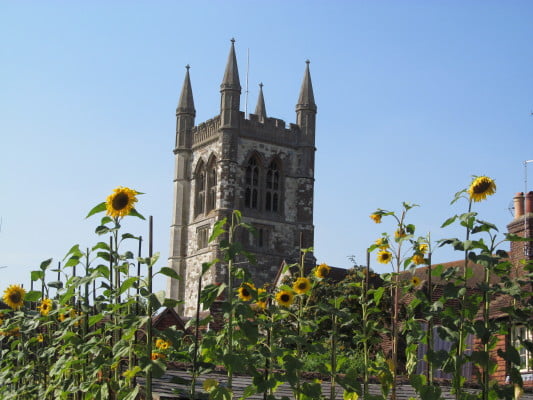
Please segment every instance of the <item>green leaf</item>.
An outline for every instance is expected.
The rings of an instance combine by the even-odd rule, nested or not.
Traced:
[[[214,226],[213,227],[212,232],[209,238],[208,242],[210,243],[216,239],[222,234],[226,232],[224,228],[227,222],[227,218],[223,218],[222,220],[216,222]]]
[[[100,225],[102,226],[97,226],[95,229],[95,233],[99,235],[108,234],[106,233],[110,232],[110,228],[109,228],[106,226]]]
[[[131,216],[139,218],[143,220],[145,220],[145,217],[139,213],[138,212],[137,210],[133,208],[129,213],[128,215]]]
[[[31,271],[31,281],[36,281],[44,278],[44,271],[34,270],[36,271]]]
[[[102,202],[89,211],[89,212],[85,218],[87,218],[86,219],[95,214],[102,212],[106,210],[106,202]]]
[[[171,278],[178,280],[182,279],[181,278],[177,272],[173,269],[168,267],[162,267],[159,272],[160,273]]]
[[[125,292],[140,278],[137,277],[130,277],[122,282],[122,283],[119,290],[119,295],[124,293]]]
[[[211,267],[213,265],[219,261],[220,260],[216,259],[210,262],[204,262],[202,265],[202,271],[201,276],[203,276]]]
[[[37,300],[41,299],[42,295],[41,291],[31,291],[27,293],[26,292],[25,299],[27,301],[32,302],[39,301]]]
[[[457,219],[457,215],[454,216],[449,218],[441,225],[441,228],[443,228],[451,224]]]
[[[52,261],[51,257],[50,259],[44,260],[46,261],[41,262],[40,267],[41,270],[44,271],[46,270],[51,263]]]
[[[48,283],[48,286],[52,288],[61,289],[63,286],[63,282],[59,281],[53,281]]]
[[[91,327],[103,319],[103,314],[95,314],[97,315],[90,316],[88,320],[88,324],[90,328]]]
[[[162,305],[167,308],[174,308],[178,305],[182,303],[182,301],[177,300],[169,298],[165,298],[165,299]]]

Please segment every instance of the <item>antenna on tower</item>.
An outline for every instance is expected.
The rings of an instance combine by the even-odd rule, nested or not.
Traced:
[[[245,117],[247,120],[248,116],[248,112],[247,110],[248,108],[248,104],[249,82],[249,58],[250,52],[248,47],[247,52],[247,59],[246,76],[246,80],[245,99]]]

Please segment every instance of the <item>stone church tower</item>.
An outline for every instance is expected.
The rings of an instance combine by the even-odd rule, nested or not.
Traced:
[[[261,84],[255,113],[246,118],[240,107],[241,88],[233,39],[220,89],[221,98],[219,115],[195,126],[195,109],[188,65],[176,113],[176,129],[173,219],[171,229],[169,264],[183,279],[169,281],[167,291],[170,297],[185,301],[178,311],[181,315],[192,316],[196,308],[198,282],[202,263],[221,257],[217,243],[207,243],[214,223],[225,217],[230,217],[233,210],[241,210],[244,221],[256,227],[256,236],[244,231],[237,238],[246,248],[257,256],[257,265],[246,265],[256,285],[273,281],[283,260],[294,262],[298,261],[300,244],[305,248],[312,246],[314,236],[313,213],[315,136],[315,120],[317,109],[314,98],[308,60],[296,108],[296,124],[288,124],[279,119],[268,117]],[[202,285],[225,281],[225,265],[214,265],[203,279]]]

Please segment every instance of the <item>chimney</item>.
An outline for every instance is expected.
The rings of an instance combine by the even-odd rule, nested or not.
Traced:
[[[533,191],[529,191],[525,196],[525,214],[533,213]]]
[[[522,192],[517,192],[514,198],[514,218],[517,219],[523,216],[524,214],[524,193]]]

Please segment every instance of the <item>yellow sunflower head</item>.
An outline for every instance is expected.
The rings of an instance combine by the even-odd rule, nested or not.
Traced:
[[[421,284],[421,280],[417,276],[413,276],[411,279],[411,283],[415,288],[417,287]]]
[[[262,288],[258,288],[260,289],[257,289],[257,295],[258,299],[253,306],[253,307],[256,311],[265,310],[267,307],[266,289]]]
[[[470,199],[474,201],[474,202],[478,202],[484,200],[487,196],[492,195],[496,192],[496,185],[493,179],[485,176],[481,176],[475,178],[470,185],[468,191]]]
[[[171,343],[163,339],[159,338],[156,341],[155,345],[157,349],[161,350],[165,350],[169,348],[171,344]]]
[[[385,250],[381,250],[377,255],[377,261],[381,263],[385,264],[389,263],[392,259],[392,253],[389,253],[391,252]]]
[[[304,277],[299,277],[293,284],[293,289],[296,293],[300,294],[304,294],[308,292],[311,288],[311,283],[309,279]]]
[[[418,246],[418,251],[423,254],[425,254],[427,253],[429,249],[429,245],[426,243],[420,243]]]
[[[213,391],[214,389],[218,387],[219,383],[217,380],[211,378],[207,378],[203,383],[203,387],[205,391],[205,392],[209,393]]]
[[[395,232],[395,234],[394,235],[396,240],[400,240],[400,239],[405,237],[406,235],[406,233],[404,229],[402,228],[398,228]]]
[[[370,215],[370,217],[374,222],[378,224],[381,223],[382,216],[380,215],[382,214],[378,214],[374,213]]]
[[[134,203],[137,202],[136,196],[138,193],[137,191],[124,187],[120,186],[114,189],[112,194],[107,197],[106,202],[106,212],[108,216],[115,217],[123,217],[129,214],[134,207]]]
[[[241,300],[246,301],[250,301],[252,298],[252,294],[254,290],[255,292],[255,286],[252,284],[248,283],[244,283],[238,290],[238,296]]]
[[[152,352],[151,355],[151,359],[154,360],[160,359],[164,359],[166,358],[165,354],[157,352]]]
[[[37,336],[37,341],[40,343],[44,342],[44,337],[42,333],[39,333]]]
[[[52,308],[52,300],[48,298],[43,298],[39,306],[38,305],[38,309],[41,314],[41,315],[46,316],[48,315]]]
[[[294,295],[291,291],[285,290],[281,290],[283,291],[279,291],[276,295],[276,299],[279,305],[283,306],[284,307],[288,307],[293,303],[294,299]]]
[[[384,250],[388,248],[388,244],[387,239],[383,238],[380,238],[375,241],[375,245],[376,245],[382,250]]]
[[[26,292],[20,285],[10,285],[4,292],[3,301],[10,307],[15,310],[20,309],[24,303],[24,299]]]
[[[315,268],[314,275],[318,278],[322,279],[324,278],[330,273],[331,267],[324,263],[322,263]]]
[[[419,254],[415,254],[412,258],[411,260],[413,264],[418,265],[424,264],[425,261],[423,255]]]

